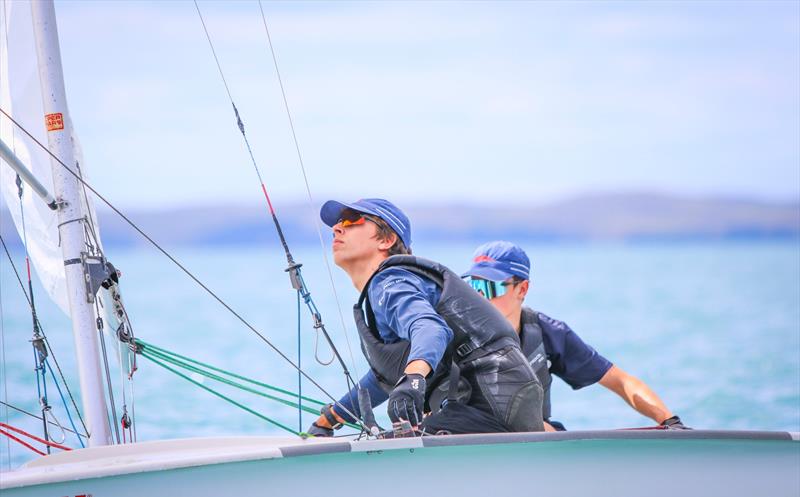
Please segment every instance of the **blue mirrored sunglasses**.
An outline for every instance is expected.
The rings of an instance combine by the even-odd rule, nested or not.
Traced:
[[[512,285],[512,283],[502,282],[496,282],[483,279],[477,279],[469,276],[466,281],[480,294],[488,299],[492,299],[506,294],[508,290],[508,286]]]

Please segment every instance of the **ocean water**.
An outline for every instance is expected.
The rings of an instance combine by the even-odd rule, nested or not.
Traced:
[[[583,339],[618,366],[647,382],[688,426],[713,429],[800,430],[800,246],[795,242],[701,242],[661,244],[523,244],[532,258],[532,287],[527,304],[570,325]],[[157,252],[149,248],[124,249],[108,248],[109,259],[123,272],[122,291],[137,336],[146,341],[199,360],[296,392],[298,375],[282,358]],[[273,247],[179,247],[172,249],[179,260],[291,359],[297,360],[297,300],[286,275],[283,254]],[[235,434],[265,435],[282,433],[278,428],[228,404],[141,358],[134,388],[138,440]],[[2,400],[30,412],[39,411],[31,345],[30,312],[6,257],[0,264],[0,299],[2,303]],[[354,377],[367,371],[352,321],[351,307],[357,296],[347,276],[335,266],[331,268],[338,306],[320,246],[297,246],[294,253],[324,321]],[[556,378],[553,389],[553,416],[571,429],[596,429],[644,426],[652,423],[628,407],[619,397],[597,385],[574,391]],[[70,324],[36,283],[35,289],[40,320],[74,392],[78,388]],[[339,365],[322,366],[315,361],[315,333],[305,307],[301,308],[301,366],[327,391],[337,397],[346,389]],[[466,268],[476,244],[421,244],[414,246],[417,254],[441,261],[458,272]],[[260,412],[297,428],[298,412],[264,399],[219,389]],[[7,470],[37,456],[2,436],[0,440],[0,469]],[[0,420],[41,435],[41,422],[0,405]],[[52,384],[47,388],[54,413],[63,425],[69,423]],[[304,380],[302,393],[324,401],[325,394]],[[317,354],[327,361],[330,351],[321,340]],[[23,268],[23,255],[14,253],[15,264]],[[65,444],[78,446],[75,437],[68,434]],[[303,415],[302,427],[309,425],[313,416]],[[119,372],[112,366],[115,385],[119,385]],[[386,419],[382,408],[376,409],[380,421]]]

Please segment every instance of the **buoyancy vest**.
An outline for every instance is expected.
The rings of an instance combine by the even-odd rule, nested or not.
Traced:
[[[440,363],[427,382],[426,400],[441,381],[447,378],[453,363],[457,365],[464,360],[475,358],[513,344],[519,345],[519,338],[508,321],[495,309],[490,302],[479,294],[450,269],[433,261],[410,255],[395,255],[384,260],[365,286],[354,309],[354,316],[360,339],[362,349],[372,370],[384,390],[389,393],[404,373],[410,349],[410,341],[402,340],[392,343],[385,343],[381,338],[377,329],[368,296],[369,285],[374,277],[382,271],[392,267],[398,267],[433,281],[441,290],[440,300],[434,309],[444,320],[453,332],[454,336],[447,348]]]
[[[543,403],[543,419],[548,420],[551,415],[551,408],[550,393],[552,380],[552,376],[549,371],[549,364],[543,338],[543,332],[537,312],[527,307],[523,307],[521,317],[520,341],[523,352],[527,358],[532,368],[539,379],[544,390]]]

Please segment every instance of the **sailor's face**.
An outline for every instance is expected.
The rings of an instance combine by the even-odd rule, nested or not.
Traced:
[[[334,261],[338,266],[346,265],[350,262],[361,260],[372,257],[379,249],[380,242],[376,236],[377,226],[365,218],[347,211],[343,211],[343,219],[332,227],[333,236],[332,249]]]
[[[527,293],[529,285],[529,281],[523,281],[515,283],[510,279],[505,282],[507,291],[502,295],[489,300],[506,318],[510,318],[516,314],[520,309]]]

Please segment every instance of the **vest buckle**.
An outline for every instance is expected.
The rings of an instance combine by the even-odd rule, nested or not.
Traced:
[[[455,352],[459,357],[464,358],[476,349],[478,348],[469,339],[456,348]]]

